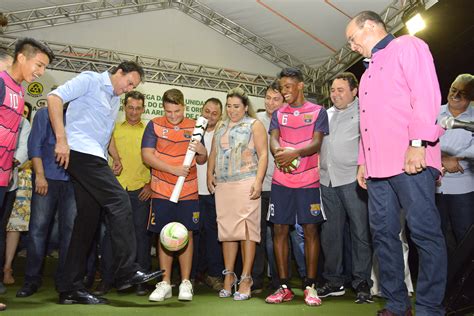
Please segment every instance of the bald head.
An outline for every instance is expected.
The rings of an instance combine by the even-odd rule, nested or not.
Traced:
[[[385,24],[379,15],[372,11],[363,11],[357,15],[351,20],[346,28],[346,37],[352,50],[357,52],[367,58],[371,57],[373,47],[388,34],[386,28]]]

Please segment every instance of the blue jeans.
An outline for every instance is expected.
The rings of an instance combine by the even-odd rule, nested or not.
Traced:
[[[151,271],[151,257],[150,253],[151,249],[152,233],[147,230],[147,226],[150,207],[150,200],[145,201],[141,201],[138,196],[142,189],[131,191],[126,191],[128,195],[131,204],[133,224],[135,228],[136,242],[136,247],[137,251],[136,256],[136,263],[145,271]],[[113,261],[112,243],[110,233],[106,224],[103,228],[105,229],[105,234],[102,240],[101,246],[102,252],[100,268],[104,282],[109,284],[113,284],[116,267]],[[107,217],[104,216],[106,221],[107,221]]]
[[[349,221],[349,227],[351,244],[352,274],[352,287],[355,289],[362,281],[366,281],[371,287],[371,269],[372,253],[370,239],[367,204],[367,194],[356,182],[336,187],[321,185],[321,192],[324,211],[328,220],[321,225],[321,244],[325,259],[323,277],[328,281],[331,286],[340,286],[344,285],[343,263],[344,261],[344,234],[346,219]]]
[[[59,219],[58,223],[60,240],[59,249],[59,261],[56,274],[56,281],[61,277],[65,266],[65,262],[75,218],[77,213],[74,191],[72,183],[68,181],[52,180],[48,180],[48,192],[44,197],[33,192],[31,203],[31,212],[29,226],[29,239],[27,247],[27,253],[25,279],[25,283],[35,284],[40,287],[42,280],[42,265],[46,252],[48,240],[48,231],[56,213],[59,212]]]
[[[373,179],[368,179],[369,209],[369,218],[373,241],[374,250],[379,262],[379,267],[382,295],[387,298],[386,308],[392,312],[399,314],[403,314],[407,308],[411,306],[404,280],[404,262],[401,242],[399,238],[400,228],[400,213],[402,207],[406,212],[406,220],[411,233],[411,238],[417,248],[419,256],[419,269],[416,293],[416,316],[425,316],[444,315],[444,308],[442,304],[445,292],[447,271],[447,257],[445,240],[441,230],[440,216],[435,204],[435,181],[440,174],[436,169],[429,167],[416,175],[401,174],[387,178]]]

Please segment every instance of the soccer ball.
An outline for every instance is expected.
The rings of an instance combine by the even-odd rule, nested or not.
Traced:
[[[298,157],[294,159],[288,167],[289,167],[290,170],[291,168],[291,172],[296,170],[299,166],[300,162],[300,157]],[[286,147],[284,148],[291,149],[295,149],[292,147]],[[280,166],[277,165],[278,168],[281,169]]]
[[[186,227],[182,224],[178,222],[170,222],[161,229],[160,236],[160,242],[167,250],[172,251],[176,251],[180,250],[186,246],[188,242],[188,231]]]

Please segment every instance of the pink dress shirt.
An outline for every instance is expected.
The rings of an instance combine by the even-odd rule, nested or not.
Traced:
[[[358,164],[366,166],[366,178],[384,178],[398,175],[404,172],[405,154],[409,146],[409,140],[420,139],[433,143],[427,145],[425,158],[427,165],[441,170],[441,154],[438,139],[445,131],[435,123],[439,113],[441,100],[439,86],[432,56],[427,45],[421,40],[412,36],[402,36],[393,40],[384,48],[373,53],[369,66],[361,78],[359,93],[360,105],[360,129],[361,137]]]

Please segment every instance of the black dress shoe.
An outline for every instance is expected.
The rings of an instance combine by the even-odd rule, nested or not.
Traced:
[[[94,281],[94,276],[85,276],[83,279],[83,283],[86,289],[88,289],[92,288]]]
[[[108,300],[104,298],[97,296],[90,293],[84,289],[80,289],[82,290],[78,290],[60,293],[59,298],[59,304],[108,304]]]
[[[159,271],[151,272],[147,273],[149,272],[136,271],[133,275],[128,278],[117,280],[116,285],[117,290],[123,290],[129,288],[134,285],[145,283],[158,277],[162,275],[164,271],[165,270],[157,270]]]
[[[136,286],[136,288],[135,292],[137,296],[144,296],[148,294],[148,288],[146,283],[141,283]]]
[[[28,297],[32,295],[37,292],[38,288],[39,287],[35,284],[30,283],[26,283],[17,291],[16,296],[21,298],[24,297]]]
[[[106,294],[111,290],[112,286],[103,280],[97,285],[97,286],[95,289],[92,293],[97,296],[102,296]]]

